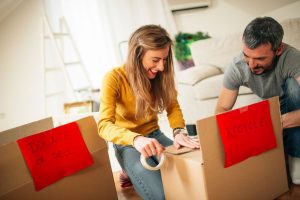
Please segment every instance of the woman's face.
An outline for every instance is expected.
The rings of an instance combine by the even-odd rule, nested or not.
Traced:
[[[142,63],[145,70],[146,70],[147,76],[150,79],[154,79],[158,73],[163,71],[166,61],[167,58],[169,53],[169,47],[170,49],[169,45],[168,47],[162,49],[156,50],[150,50],[146,51],[146,52],[142,59]]]

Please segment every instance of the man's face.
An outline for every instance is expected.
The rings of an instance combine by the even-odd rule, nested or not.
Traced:
[[[263,44],[254,49],[249,49],[245,43],[243,45],[243,50],[244,58],[250,69],[252,73],[257,74],[255,75],[260,75],[264,73],[273,69],[274,67],[274,60],[276,56],[276,51],[275,53],[272,49],[272,45],[270,43],[266,44]]]

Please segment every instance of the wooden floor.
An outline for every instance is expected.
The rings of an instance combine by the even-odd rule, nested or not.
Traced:
[[[300,200],[300,185],[292,185],[290,190],[289,191],[278,198],[276,199],[279,200]]]
[[[114,180],[116,187],[118,198],[120,200],[142,200],[142,198],[138,196],[133,187],[128,188],[124,189],[120,187],[119,178],[119,176],[120,172],[116,172],[112,175],[114,175]],[[289,191],[278,198],[275,200],[300,200],[300,185],[292,185],[290,191]]]
[[[120,187],[119,176],[120,172],[115,172],[113,175],[118,197],[118,200],[141,200],[143,199],[139,197],[135,191],[133,187],[128,188],[124,189]]]

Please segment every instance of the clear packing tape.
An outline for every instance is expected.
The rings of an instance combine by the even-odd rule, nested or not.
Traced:
[[[161,155],[159,159],[159,163],[155,166],[150,166],[147,162],[145,157],[141,154],[140,157],[140,161],[142,165],[144,168],[152,171],[157,170],[159,170],[163,165],[166,161],[167,160],[165,154],[170,154],[177,155],[186,153],[197,150],[199,149],[191,149],[187,147],[182,147],[178,149],[175,148],[174,145],[169,145],[171,146],[166,147],[165,151]]]
[[[159,170],[164,163],[165,161],[165,155],[162,153],[159,159],[159,163],[155,166],[150,166],[147,162],[145,157],[141,154],[140,159],[140,161],[142,165],[144,168],[152,171]]]

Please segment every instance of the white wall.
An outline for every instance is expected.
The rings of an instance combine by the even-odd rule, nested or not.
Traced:
[[[42,20],[41,18],[43,9],[41,0],[25,0],[17,8],[4,19],[0,22],[0,92],[1,96],[0,101],[0,131],[6,129],[41,118],[44,114],[44,95],[43,91],[44,83],[42,67],[43,67],[42,46]]]
[[[0,101],[0,131],[10,128],[35,120],[45,117],[44,81],[43,70],[43,46],[42,29],[43,1],[39,0],[24,0],[10,15],[0,22],[0,92],[1,96]],[[182,12],[178,12],[174,16],[176,20],[177,30],[185,32],[193,32],[202,31],[207,32],[213,37],[235,32],[242,31],[247,23],[255,17],[261,15],[268,15],[280,20],[292,17],[300,17],[300,0],[284,6],[282,4],[270,7],[267,3],[260,4],[267,1],[269,3],[274,0],[268,0],[262,1],[258,0],[246,1],[242,5],[240,0],[212,0],[212,6],[207,9],[201,9]],[[147,12],[137,11],[125,17],[135,19],[130,26],[149,22],[149,14],[155,15],[156,8],[150,7]],[[126,25],[119,14],[115,19],[125,26]],[[274,3],[279,1],[283,2],[293,2],[293,0],[276,0]],[[112,2],[109,1],[108,5],[113,11]],[[154,22],[161,23],[158,18],[153,18]],[[158,9],[160,14],[157,16],[162,16],[162,9]],[[137,3],[133,0],[128,0],[129,3]],[[145,19],[142,20],[143,14],[146,14]],[[148,9],[145,5],[141,8]],[[114,34],[115,37],[121,40],[118,36]],[[252,3],[250,8],[247,4]],[[256,10],[255,3],[259,9]],[[127,28],[124,32],[128,33]],[[121,25],[120,33],[123,27]],[[238,3],[238,6],[233,3]]]
[[[273,1],[269,0],[265,1],[255,0],[250,1],[228,0],[212,0],[212,6],[208,8],[198,9],[188,11],[176,12],[174,14],[174,18],[177,26],[177,30],[184,32],[189,32],[193,33],[199,31],[207,32],[213,37],[219,37],[232,33],[243,31],[244,27],[254,18],[260,16],[270,16],[280,21],[281,20],[289,18],[300,17],[300,1],[283,0],[277,1]]]

